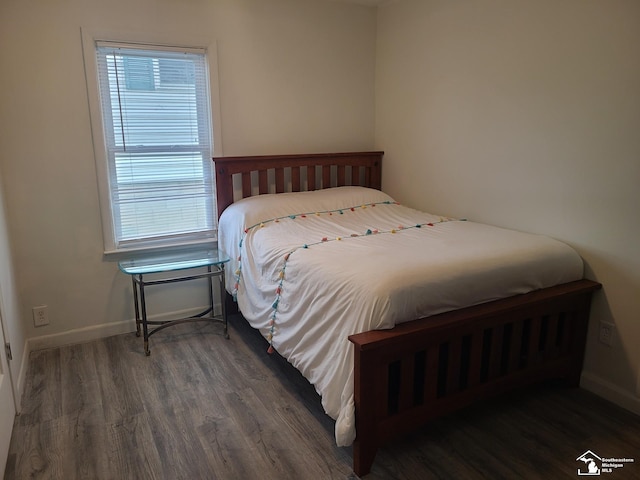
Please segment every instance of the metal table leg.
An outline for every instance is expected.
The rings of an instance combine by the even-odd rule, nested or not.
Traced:
[[[144,289],[144,283],[142,274],[140,274],[139,277],[140,301],[142,318],[142,322],[144,339],[144,347],[145,355],[148,356],[150,355],[149,342],[149,337],[147,317],[146,307],[146,303]]]
[[[140,325],[141,323],[139,307],[138,291],[137,288],[135,275],[131,275],[132,283],[134,303],[135,312],[136,328],[136,337],[140,337],[141,333],[141,329]]]

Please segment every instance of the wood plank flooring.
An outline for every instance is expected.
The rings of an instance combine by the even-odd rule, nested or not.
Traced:
[[[141,339],[129,334],[78,345],[32,352],[21,414],[16,420],[4,479],[353,479],[350,448],[335,447],[332,420],[324,414],[315,390],[281,357],[266,354],[266,342],[239,317],[231,318],[229,341],[219,334],[218,324],[185,324],[165,330],[151,338],[151,357],[144,357]],[[524,391],[485,403],[433,422],[416,433],[400,439],[379,451],[368,480],[393,479],[547,479],[578,478],[577,469],[587,470],[584,463],[574,460],[588,449],[602,457],[623,457],[636,459],[606,476],[611,479],[640,479],[640,418],[582,390],[551,385]]]

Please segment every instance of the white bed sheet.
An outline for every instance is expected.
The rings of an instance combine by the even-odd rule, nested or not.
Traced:
[[[351,445],[355,437],[355,411],[353,395],[353,349],[347,337],[352,334],[374,329],[388,329],[399,323],[579,279],[583,277],[583,263],[578,254],[568,245],[545,236],[519,232],[477,223],[439,217],[397,204],[385,193],[361,187],[341,187],[313,192],[262,195],[241,200],[226,209],[219,221],[219,245],[233,258],[226,290],[235,294],[243,316],[271,342],[274,348],[305,376],[321,396],[325,412],[336,420],[336,443],[341,446]]]

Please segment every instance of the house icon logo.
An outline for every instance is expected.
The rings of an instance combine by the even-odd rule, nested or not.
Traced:
[[[578,457],[575,461],[580,461],[585,463],[585,466],[578,468],[577,473],[580,476],[584,476],[588,475],[593,476],[599,476],[601,472],[602,459],[600,457],[590,450],[588,450]]]

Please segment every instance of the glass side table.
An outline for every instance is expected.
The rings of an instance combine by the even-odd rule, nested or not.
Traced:
[[[143,254],[119,261],[119,269],[124,273],[131,276],[133,291],[136,325],[136,336],[141,336],[141,326],[144,340],[144,350],[146,355],[150,356],[149,337],[153,334],[168,327],[182,323],[198,321],[210,321],[219,322],[223,325],[225,338],[229,338],[227,316],[225,308],[225,264],[229,261],[229,257],[221,251],[216,249],[193,251],[155,255],[147,255]],[[172,320],[148,320],[147,315],[145,295],[145,287],[192,280],[206,278],[208,281],[209,307],[201,313],[189,317]],[[219,279],[219,290],[221,302],[221,311],[218,316],[215,312],[213,278]],[[145,280],[143,276],[155,274],[152,280]],[[195,269],[201,269],[201,271],[191,271]],[[155,325],[153,329],[148,328]]]

